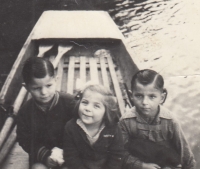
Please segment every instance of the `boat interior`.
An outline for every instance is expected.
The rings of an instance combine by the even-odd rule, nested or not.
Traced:
[[[5,84],[3,88],[4,94],[1,95],[1,100],[8,104],[12,105],[13,114],[8,123],[9,129],[9,133],[3,141],[3,145],[1,149],[0,161],[3,169],[9,168],[27,168],[28,163],[28,159],[27,155],[16,142],[16,127],[14,121],[15,116],[17,116],[18,111],[25,101],[31,98],[30,94],[26,90],[23,86],[23,82],[21,76],[21,71],[25,60],[31,57],[42,57],[49,60],[53,63],[58,80],[57,81],[57,90],[66,93],[75,94],[86,82],[90,81],[101,84],[111,89],[111,90],[116,97],[119,107],[120,113],[121,116],[124,112],[125,106],[130,106],[130,102],[127,93],[132,75],[138,70],[132,59],[121,40],[115,39],[69,39],[65,40],[61,39],[40,39],[38,40],[31,40],[29,44],[25,46],[23,56],[20,60],[16,62],[11,71],[10,76],[7,80],[7,85]],[[6,123],[3,127],[6,128]],[[15,165],[21,165],[18,167]]]

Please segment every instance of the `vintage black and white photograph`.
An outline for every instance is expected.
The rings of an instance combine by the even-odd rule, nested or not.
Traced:
[[[200,169],[200,163],[200,46],[200,9],[200,2],[193,0],[41,0],[2,0],[0,7],[0,169]]]

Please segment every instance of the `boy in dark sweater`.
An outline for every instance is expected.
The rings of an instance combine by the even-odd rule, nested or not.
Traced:
[[[17,139],[20,145],[29,155],[29,160],[30,168],[62,168],[64,162],[63,157],[62,151],[63,147],[63,137],[64,127],[67,121],[71,120],[74,101],[72,96],[68,94],[63,94],[56,91],[56,78],[54,74],[54,69],[52,63],[46,60],[39,58],[36,58],[27,60],[23,68],[22,73],[25,84],[26,89],[31,93],[32,98],[26,102],[20,110],[19,115],[17,119]]]

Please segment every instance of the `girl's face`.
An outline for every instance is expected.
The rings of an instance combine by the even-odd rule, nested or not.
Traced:
[[[49,77],[51,76],[47,75],[43,78],[32,78],[32,82],[26,86],[28,91],[29,91],[34,99],[40,103],[44,104],[50,102],[54,96],[56,89],[56,79],[53,77]]]
[[[80,118],[83,122],[84,123],[88,125],[95,124],[99,124],[101,123],[105,113],[105,107],[102,102],[104,96],[101,94],[93,91],[87,90],[84,93],[80,103],[79,109],[78,113]]]
[[[154,116],[157,114],[158,110],[158,106],[163,102],[164,98],[164,94],[159,90],[155,88],[153,83],[147,85],[143,85],[137,82],[133,90],[132,97],[134,104],[136,108],[137,112],[142,114],[145,116]]]

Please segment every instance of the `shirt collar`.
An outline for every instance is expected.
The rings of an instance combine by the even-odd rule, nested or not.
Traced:
[[[125,112],[124,115],[123,114],[122,119],[134,118],[135,117],[138,119],[140,117],[138,113],[135,108],[136,107],[132,107],[131,109],[126,110],[126,114]],[[162,106],[158,106],[160,107],[160,111],[158,117],[158,118],[171,119],[172,119],[172,115],[170,111],[164,107]]]
[[[103,123],[100,127],[99,130],[95,135],[95,136],[92,136],[89,134],[87,129],[85,125],[82,121],[81,119],[77,119],[76,123],[80,126],[87,135],[88,136],[91,138],[92,138],[96,136],[99,136],[99,135],[101,132],[105,127],[105,126]]]
[[[40,109],[45,112],[45,111],[50,110],[58,103],[59,98],[59,94],[56,90],[56,92],[53,98],[53,99],[49,105],[45,106],[42,105],[37,103],[38,102],[35,102],[36,106]]]

